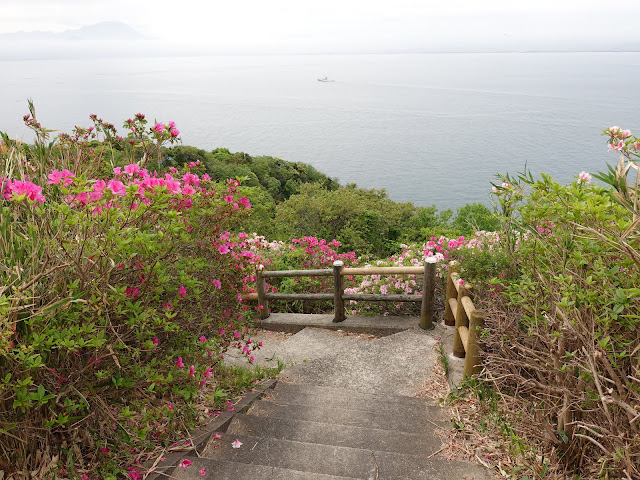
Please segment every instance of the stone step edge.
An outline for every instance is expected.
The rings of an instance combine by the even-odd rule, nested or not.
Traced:
[[[359,395],[371,397],[372,401],[391,402],[396,401],[401,403],[422,404],[431,407],[442,407],[439,403],[438,399],[417,397],[413,396],[381,393],[372,393],[368,391],[346,388],[300,383],[279,379],[274,389],[274,394],[288,390],[297,390],[302,394],[307,394],[311,395],[315,393],[337,394],[346,394],[353,393]]]
[[[224,432],[220,441],[228,443],[232,439],[239,440],[246,447],[253,451],[253,448],[248,448],[254,442],[259,442],[263,440],[272,440],[279,444],[300,445],[314,446],[320,448],[332,448],[335,450],[366,452],[372,453],[376,459],[381,456],[394,457],[398,459],[404,459],[408,461],[414,460],[419,463],[423,462],[432,464],[435,468],[438,464],[464,465],[481,469],[486,469],[485,466],[466,460],[446,460],[441,458],[419,454],[414,454],[390,452],[363,448],[344,446],[337,446],[304,442],[295,440],[281,439],[273,437],[262,437],[258,435],[235,434],[231,434]],[[224,461],[230,461],[236,463],[267,466],[307,473],[312,471],[285,467],[281,467],[267,463],[262,463],[261,458],[254,462],[250,461],[244,462],[245,461],[228,460],[225,458],[218,458],[202,456],[201,460]],[[323,475],[327,475],[342,476],[328,473],[323,473]],[[402,480],[410,480],[403,477]]]
[[[330,424],[323,422],[308,420],[302,420],[293,418],[275,417],[265,417],[252,415],[244,413],[239,415],[230,423],[229,427],[225,433],[229,434],[229,428],[233,428],[239,423],[246,422],[250,422],[257,418],[257,422],[264,421],[279,423],[285,423],[298,424],[312,426],[329,425],[330,427],[368,431],[372,433],[386,434],[391,433],[411,439],[419,439],[423,441],[429,437],[425,434],[382,429],[373,427],[367,427],[352,425]],[[347,446],[351,448],[360,449],[364,448],[338,444],[321,442],[313,440],[307,440],[303,441],[292,438],[277,436],[269,436],[269,438],[293,441],[301,443],[315,444],[329,446],[343,447]],[[233,433],[239,435],[246,435],[265,438],[268,435],[262,435],[263,431],[257,431],[253,433],[238,433],[234,431]],[[388,453],[403,453],[409,455],[413,455],[422,456],[422,454],[417,454],[387,450],[375,450]],[[435,442],[440,442],[440,448],[443,443],[441,438],[434,435],[433,438]],[[430,453],[437,453],[438,448]]]
[[[216,466],[236,466],[240,468],[246,467],[251,468],[267,468],[272,470],[272,475],[284,472],[291,472],[301,474],[307,474],[310,472],[279,467],[276,467],[260,464],[236,462],[228,460],[211,459],[202,457],[194,457],[189,459],[193,462],[187,469],[189,473],[193,472],[191,476],[195,479],[201,479],[200,469],[205,467],[206,475],[211,475],[212,471],[207,468],[213,468]],[[321,474],[323,479],[332,480],[362,480],[356,477],[340,476],[336,476],[328,474]],[[243,480],[241,477],[237,480]],[[172,475],[176,473],[175,471]]]
[[[331,412],[335,408],[331,406],[315,406],[309,407],[308,405],[296,403],[281,403],[260,397],[260,403],[257,405],[264,405],[266,409],[272,406],[286,408],[300,408],[310,410],[328,410],[326,418],[330,418],[335,420],[335,416],[331,416]],[[442,420],[436,418],[428,421],[432,427],[439,428],[446,430],[451,429],[450,420]],[[315,420],[310,420],[288,415],[282,412],[278,413],[270,412],[268,416],[271,418],[290,419],[315,422]],[[343,412],[351,411],[352,412],[359,412],[371,414],[379,414],[379,412],[355,408],[346,408],[342,407],[339,409]],[[327,423],[335,425],[340,425],[353,426],[355,425],[334,421],[318,422],[319,423]],[[380,430],[397,431],[403,433],[417,433],[409,431],[394,429],[389,429],[374,427]],[[249,410],[245,412],[249,416],[257,416],[266,417],[266,415],[255,414]],[[438,414],[439,407],[428,406],[428,410],[435,410]],[[407,415],[401,414],[397,414],[406,417]]]
[[[254,402],[260,398],[267,391],[274,388],[278,379],[267,379],[248,392],[235,404],[233,411],[223,411],[204,426],[189,433],[188,438],[191,439],[193,447],[185,451],[179,451],[173,452],[164,456],[165,460],[159,463],[154,459],[149,460],[142,465],[148,471],[155,466],[154,472],[146,476],[144,480],[159,480],[165,478],[170,478],[173,471],[176,467],[180,460],[189,457],[193,457],[194,452],[198,457],[204,450],[214,433],[226,430],[236,414],[240,413],[245,414]]]

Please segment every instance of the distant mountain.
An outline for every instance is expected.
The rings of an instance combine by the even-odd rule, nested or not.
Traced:
[[[103,22],[75,29],[68,30],[58,33],[43,31],[26,32],[22,31],[13,33],[0,34],[0,40],[37,41],[64,40],[70,41],[87,40],[93,41],[112,40],[141,40],[145,38],[141,34],[131,27],[121,22],[112,21],[110,22]]]

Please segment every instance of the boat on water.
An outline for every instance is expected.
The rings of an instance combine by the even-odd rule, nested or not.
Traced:
[[[335,80],[329,79],[325,76],[324,78],[318,78],[317,80],[320,82],[328,83],[335,82]]]

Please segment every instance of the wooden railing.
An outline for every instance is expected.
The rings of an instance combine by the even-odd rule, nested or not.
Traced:
[[[456,264],[449,264],[445,304],[445,325],[455,326],[453,353],[457,358],[465,358],[464,374],[468,376],[479,373],[481,367],[480,362],[478,340],[479,332],[484,326],[484,315],[475,308],[472,298],[472,285],[461,280],[455,269]]]
[[[333,322],[342,322],[346,319],[344,302],[352,300],[361,301],[422,302],[420,327],[424,329],[433,329],[433,303],[435,288],[435,280],[436,262],[435,258],[428,258],[422,266],[353,268],[345,267],[342,261],[334,261],[332,269],[268,271],[261,265],[256,272],[256,292],[241,297],[246,300],[258,300],[260,318],[265,320],[269,315],[268,300],[333,300],[335,314]],[[344,294],[344,277],[358,275],[397,275],[400,274],[423,274],[423,295],[379,294]],[[265,278],[300,277],[309,277],[328,276],[333,277],[334,293],[314,293],[308,294],[274,293],[267,292]]]

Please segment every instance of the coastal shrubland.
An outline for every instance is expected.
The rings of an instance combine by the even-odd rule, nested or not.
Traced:
[[[92,125],[54,136],[39,123],[32,104],[24,122],[34,131],[34,144],[24,144],[3,135],[0,145],[0,277],[0,469],[17,479],[36,471],[44,478],[140,478],[145,472],[141,462],[175,446],[188,447],[184,433],[228,405],[232,395],[269,372],[254,370],[231,373],[221,362],[227,349],[239,348],[250,366],[259,344],[252,342],[248,329],[256,307],[241,301],[241,294],[253,292],[257,264],[280,268],[327,266],[337,258],[354,265],[368,262],[372,252],[392,262],[411,263],[429,253],[442,259],[455,246],[442,236],[409,247],[401,243],[404,216],[415,222],[411,235],[421,240],[419,217],[444,224],[434,208],[422,210],[390,201],[384,192],[345,187],[308,166],[266,157],[254,158],[220,149],[209,153],[186,147],[166,147],[178,143],[180,133],[174,122],[150,122],[140,113],[123,122],[124,135],[113,125],[92,114]],[[345,238],[350,244],[297,233],[308,227],[288,225],[305,195],[316,195],[316,212],[327,224],[333,207],[337,208],[336,191],[348,196],[355,212],[342,224],[319,233]],[[415,292],[416,282],[372,279],[370,285],[350,285],[365,292],[390,288]],[[271,291],[328,288],[314,281],[308,285],[270,284]],[[260,236],[261,229],[281,235]],[[389,251],[401,253],[397,259],[388,258]],[[365,311],[361,306],[351,305],[352,312]],[[356,255],[354,245],[364,250]]]
[[[640,453],[639,235],[638,156],[640,141],[616,126],[606,130],[610,149],[621,154],[621,163],[600,174],[580,173],[572,183],[563,186],[544,174],[537,178],[528,173],[501,176],[493,186],[494,212],[482,203],[466,205],[455,212],[391,201],[384,191],[345,186],[305,164],[217,149],[210,152],[178,145],[180,133],[173,122],[149,122],[141,113],[123,122],[123,137],[115,126],[91,115],[92,126],[54,137],[38,123],[33,107],[24,122],[34,131],[35,141],[29,146],[3,136],[0,145],[0,424],[0,469],[15,475],[37,471],[42,478],[143,478],[142,461],[178,445],[189,448],[184,433],[220,410],[232,407],[232,396],[270,372],[227,369],[221,361],[228,349],[239,348],[250,366],[257,346],[248,333],[257,307],[240,299],[255,289],[255,268],[282,269],[329,268],[336,259],[350,266],[416,266],[435,256],[441,292],[449,261],[457,261],[462,277],[475,285],[476,303],[484,309],[483,373],[462,390],[479,401],[484,435],[493,428],[518,462],[512,474],[537,478],[637,478]],[[347,293],[421,293],[421,279],[409,276],[344,278]],[[274,279],[266,286],[272,292],[330,293],[333,285],[322,278]],[[412,314],[412,304],[348,303],[347,314]],[[276,311],[330,311],[329,303],[272,302]]]
[[[640,255],[638,172],[637,159],[640,152],[640,142],[628,131],[612,127],[605,131],[610,149],[621,154],[619,165],[609,167],[609,172],[592,175],[602,182],[595,185],[590,174],[582,172],[569,185],[561,185],[545,174],[536,179],[529,173],[501,177],[492,190],[503,219],[497,251],[484,253],[469,262],[462,258],[463,275],[477,278],[486,287],[476,300],[485,310],[483,373],[474,390],[484,409],[481,427],[486,434],[490,418],[518,462],[512,473],[522,478],[640,478],[640,316]],[[492,275],[486,268],[491,257],[500,269]],[[485,263],[478,268],[477,259]]]
[[[239,348],[251,363],[256,345],[247,333],[247,307],[237,301],[259,259],[237,228],[252,207],[236,180],[214,181],[195,165],[160,173],[151,169],[157,165],[161,144],[176,138],[179,133],[172,122],[148,125],[142,113],[124,124],[130,126],[130,137],[117,139],[113,127],[96,118],[96,125],[50,141],[48,131],[39,125],[33,111],[24,119],[35,132],[36,143],[27,146],[3,136],[0,152],[0,259],[0,470],[21,479],[19,472],[38,472],[41,478],[142,478],[140,462],[157,451],[167,450],[176,442],[187,442],[181,435],[218,409],[229,408],[224,404],[235,387],[228,389],[220,362],[227,348]],[[108,155],[117,142],[117,155]]]

